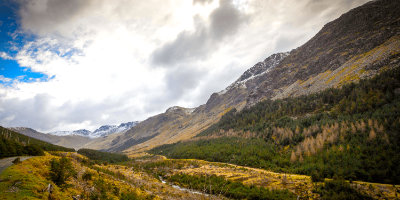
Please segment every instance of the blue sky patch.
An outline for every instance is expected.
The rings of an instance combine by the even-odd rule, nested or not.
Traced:
[[[9,80],[16,80],[24,82],[45,81],[49,80],[48,76],[42,73],[38,72],[32,72],[29,68],[25,67],[21,67],[13,58],[18,53],[18,49],[24,46],[25,42],[30,41],[34,38],[32,35],[18,33],[19,25],[17,13],[18,9],[18,4],[14,1],[5,0],[0,2],[0,78],[0,84],[7,85],[11,84]]]

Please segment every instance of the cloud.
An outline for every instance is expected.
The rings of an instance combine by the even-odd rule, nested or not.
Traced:
[[[193,0],[193,4],[199,3],[200,4],[210,3],[214,0]]]
[[[189,93],[197,87],[198,87],[200,81],[207,75],[207,71],[203,69],[199,69],[194,67],[180,66],[179,66],[167,72],[166,77],[166,82],[168,94],[171,98],[166,98],[169,99],[174,99],[171,97],[174,97],[180,99],[180,97],[188,93]]]
[[[23,45],[11,47],[13,58],[5,49],[0,55],[3,59],[14,59],[21,67],[53,77],[45,81],[24,82],[17,79],[10,80],[0,75],[0,81],[12,83],[6,87],[0,84],[0,126],[26,126],[43,131],[70,130],[85,128],[93,130],[101,125],[141,120],[164,111],[171,106],[194,107],[204,103],[212,93],[222,90],[235,80],[247,69],[276,51],[287,51],[304,43],[320,30],[324,24],[338,17],[348,10],[367,1],[365,0],[340,0],[336,1],[324,0],[285,0],[281,1],[265,0],[222,0],[218,1],[206,0],[148,0],[116,1],[102,0],[72,1],[58,0],[18,0],[20,6],[18,12],[19,28],[15,33],[15,40],[25,35],[32,36],[28,41],[9,41]]]
[[[153,62],[158,65],[169,66],[183,62],[194,62],[198,60],[207,58],[213,51],[212,50],[218,49],[219,45],[228,37],[232,37],[246,20],[246,14],[242,13],[232,4],[231,0],[220,0],[218,9],[217,8],[211,13],[207,22],[201,19],[197,15],[193,18],[195,26],[194,31],[184,31],[180,33],[174,41],[168,43],[156,50],[153,54]]]
[[[90,11],[89,7],[95,3],[95,2],[91,0],[84,1],[76,0],[65,1],[55,0],[38,0],[34,1],[26,0],[20,0],[21,7],[19,11],[19,15],[21,19],[21,25],[24,30],[38,35],[53,34],[65,36],[72,33],[78,29],[70,29],[70,27],[64,25],[69,24],[75,24],[77,27],[85,25],[79,22],[81,18],[83,18],[85,13]]]
[[[207,36],[207,31],[203,24],[197,24],[195,32],[184,31],[180,33],[174,41],[166,44],[160,48],[155,51],[153,55],[153,62],[158,65],[169,66],[167,65],[172,65],[178,62],[183,61],[193,61],[196,59],[200,59],[204,58],[207,54],[208,47],[210,46]]]
[[[234,6],[230,0],[220,0],[220,7],[212,12],[210,16],[211,25],[210,26],[210,34],[214,41],[219,41],[223,39],[227,36],[231,36],[235,34],[239,28],[245,21],[247,17],[242,13]]]
[[[0,58],[4,59],[5,60],[11,60],[14,58],[5,52],[0,52]]]
[[[3,82],[11,82],[12,80],[12,79],[4,77],[3,75],[0,75],[0,81]]]

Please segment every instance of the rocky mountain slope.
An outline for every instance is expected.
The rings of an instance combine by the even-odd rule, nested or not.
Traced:
[[[212,94],[207,103],[194,109],[176,107],[170,108],[166,112],[147,119],[123,134],[110,138],[103,142],[104,146],[92,145],[93,148],[104,149],[111,151],[123,151],[129,154],[139,153],[158,145],[175,142],[191,138],[220,119],[220,117],[233,108],[240,110],[247,106],[251,106],[264,99],[276,99],[314,93],[330,87],[339,87],[346,83],[373,76],[383,70],[399,65],[400,37],[400,1],[380,0],[370,2],[352,10],[324,26],[315,36],[302,46],[287,53],[274,54],[251,68],[247,71],[234,83],[221,92]]]
[[[271,72],[260,77],[259,88],[252,90],[248,100],[249,104],[257,102],[261,99],[270,98],[274,99],[313,93],[329,87],[338,87],[350,81],[354,81],[363,78],[369,77],[379,72],[381,68],[387,65],[394,65],[398,64],[400,25],[399,1],[380,0],[378,1],[372,1],[350,11],[339,18],[327,24],[309,41],[300,47],[292,51],[289,56],[285,59],[275,68]]]

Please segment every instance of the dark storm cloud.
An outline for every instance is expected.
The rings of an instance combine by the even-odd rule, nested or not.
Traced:
[[[181,32],[174,41],[166,44],[153,52],[152,59],[153,63],[157,65],[170,66],[185,61],[194,61],[208,57],[208,55],[212,54],[226,38],[235,34],[241,25],[247,20],[247,16],[239,11],[232,3],[231,0],[220,0],[220,6],[211,13],[208,24],[200,19],[194,17],[195,25],[195,29],[193,32],[185,31]]]

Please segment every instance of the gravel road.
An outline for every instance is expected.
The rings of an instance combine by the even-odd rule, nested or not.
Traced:
[[[12,165],[13,164],[12,161],[13,161],[18,157],[19,157],[21,161],[34,157],[32,156],[18,156],[16,157],[11,157],[0,159],[0,174],[8,167]]]

